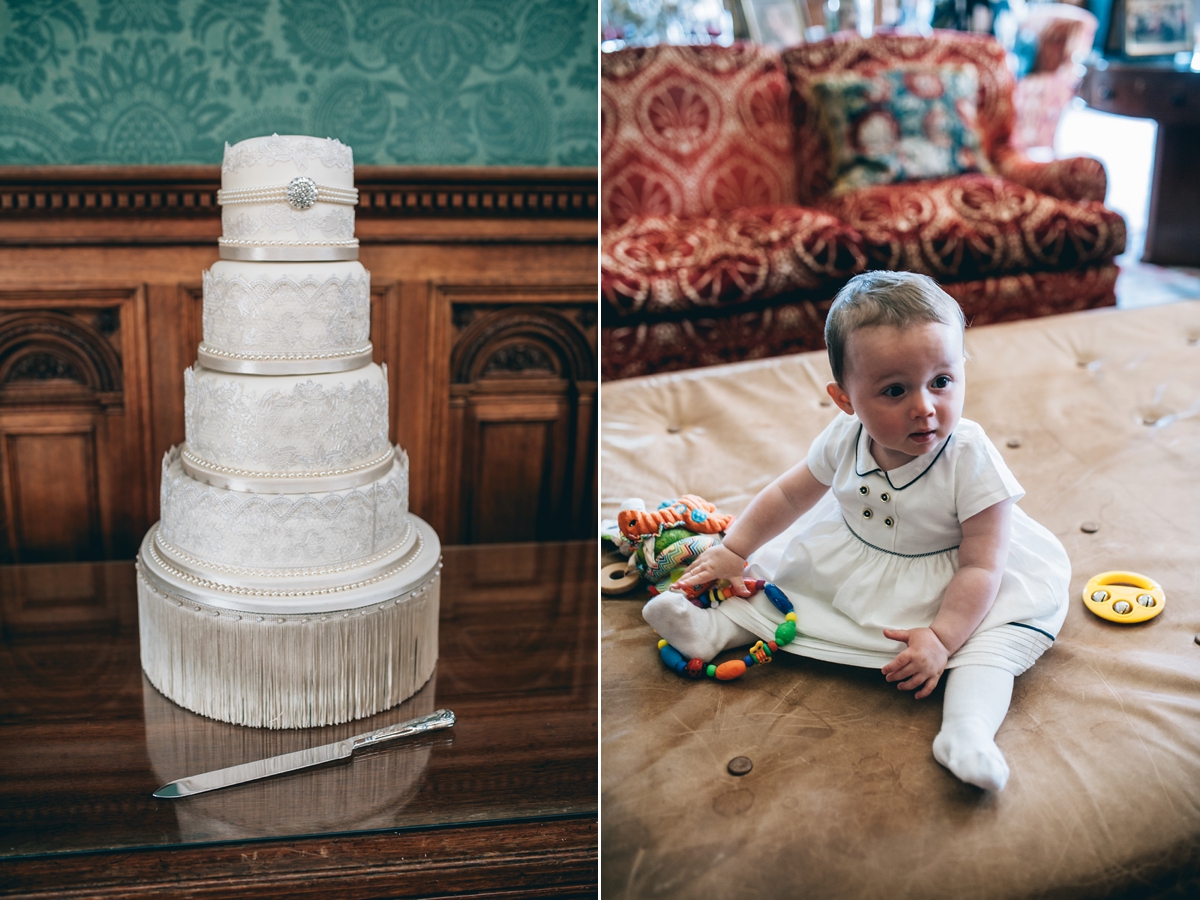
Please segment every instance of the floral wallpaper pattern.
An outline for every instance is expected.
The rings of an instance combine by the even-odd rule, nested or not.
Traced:
[[[219,163],[224,142],[275,132],[335,137],[352,146],[357,164],[597,165],[597,0],[0,0],[0,165]]]

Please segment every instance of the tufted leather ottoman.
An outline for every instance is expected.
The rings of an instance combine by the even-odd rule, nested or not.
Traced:
[[[640,610],[646,591],[602,603],[602,894],[613,897],[1014,898],[1173,897],[1200,896],[1200,647],[1194,639],[1200,630],[1200,305],[1199,301],[1136,311],[1103,310],[969,329],[966,415],[983,425],[1028,493],[1020,505],[1061,538],[1072,560],[1072,606],[1056,645],[1017,683],[1010,712],[996,739],[1013,769],[1007,789],[993,796],[958,782],[933,760],[930,745],[939,727],[942,689],[923,702],[899,692],[876,672],[789,657],[731,683],[683,680],[663,668]],[[624,499],[637,495],[650,502],[692,491],[736,514],[763,485],[796,461],[835,412],[822,389],[830,376],[823,352],[606,383],[602,397],[602,514],[610,518]],[[1163,614],[1140,626],[1113,625],[1085,611],[1079,594],[1090,575],[1115,568],[1142,572],[1163,584],[1168,600]],[[735,777],[727,766],[734,757],[749,757],[751,772]]]

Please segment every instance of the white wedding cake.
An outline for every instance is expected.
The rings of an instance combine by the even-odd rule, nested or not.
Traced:
[[[226,146],[218,201],[222,206],[221,259],[203,276],[203,338],[196,365],[185,372],[185,441],[163,459],[160,521],[150,528],[138,553],[141,662],[151,684],[183,707],[225,722],[283,729],[334,724],[380,712],[410,697],[429,679],[437,659],[440,545],[431,527],[408,511],[408,460],[402,449],[389,443],[387,369],[371,362],[369,274],[356,259],[352,152],[336,140],[274,135]]]

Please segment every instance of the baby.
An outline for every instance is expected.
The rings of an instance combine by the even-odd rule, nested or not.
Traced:
[[[925,275],[873,271],[853,278],[836,297],[828,316],[825,335],[834,379],[826,389],[842,413],[813,441],[806,458],[768,485],[729,529],[724,544],[704,552],[682,576],[680,586],[727,580],[738,595],[716,608],[700,609],[675,590],[654,597],[644,608],[644,619],[685,657],[709,660],[724,650],[772,637],[783,616],[761,593],[749,596],[743,578],[772,580],[793,601],[799,634],[785,650],[825,661],[880,668],[888,680],[919,699],[929,696],[947,670],[942,726],[932,745],[935,758],[961,780],[994,792],[1005,787],[1010,769],[993,739],[1008,710],[1014,681],[1052,644],[1068,610],[1069,559],[1058,539],[1014,505],[1025,493],[979,425],[962,417],[966,383],[963,315],[956,302]]]

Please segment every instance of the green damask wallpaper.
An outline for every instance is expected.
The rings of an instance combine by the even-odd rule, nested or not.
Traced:
[[[357,164],[597,165],[597,0],[1,0],[0,19],[0,165],[220,163],[223,143],[274,132],[333,136],[352,146]]]

